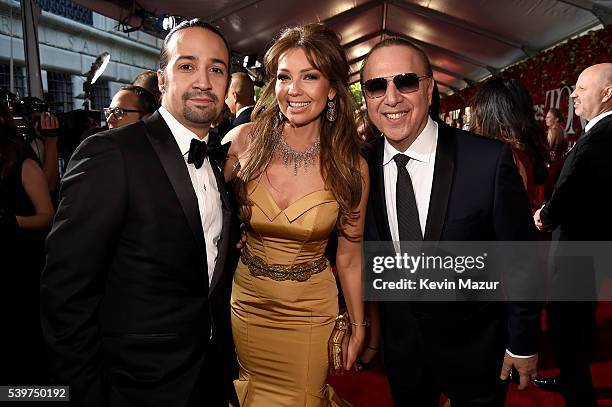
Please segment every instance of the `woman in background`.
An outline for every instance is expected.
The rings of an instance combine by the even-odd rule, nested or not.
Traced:
[[[541,173],[545,173],[550,160],[547,143],[535,118],[530,95],[527,89],[517,80],[512,78],[496,77],[482,84],[472,100],[471,107],[470,130],[475,133],[502,141],[511,145],[514,159],[529,197],[531,205],[534,210],[541,206],[536,191],[536,183],[544,183]]]
[[[545,122],[548,129],[547,132],[547,138],[550,150],[551,158],[553,162],[564,155],[567,148],[567,141],[565,136],[565,132],[561,124],[563,120],[563,117],[559,109],[550,108],[545,117]]]
[[[32,242],[29,238],[36,232],[45,232],[51,224],[54,210],[51,201],[47,180],[39,164],[30,157],[32,154],[24,140],[19,134],[16,126],[6,104],[0,102],[0,229],[3,242],[11,246],[15,246],[26,251],[29,259],[33,257],[37,248],[31,246]],[[39,251],[42,257],[42,245]],[[27,247],[18,247],[22,245]]]
[[[348,85],[349,66],[337,34],[318,23],[284,30],[265,56],[263,61],[270,79],[254,110],[259,113],[253,122],[233,129],[226,138],[232,142],[225,168],[226,181],[235,178],[242,219],[246,226],[247,239],[234,278],[231,305],[233,334],[240,366],[240,374],[236,387],[241,406],[285,406],[289,407],[343,405],[342,401],[326,383],[328,368],[328,342],[338,314],[338,293],[335,279],[324,253],[331,233],[336,225],[339,232],[336,265],[352,327],[349,343],[345,353],[344,368],[350,370],[360,352],[365,334],[365,326],[361,282],[361,246],[368,189],[368,166],[360,155],[360,142],[353,116],[354,108]]]
[[[548,128],[547,138],[550,149],[551,162],[549,174],[545,187],[545,198],[549,198],[562,168],[568,148],[568,141],[565,135],[565,132],[561,124],[564,120],[560,110],[555,108],[550,108],[545,118],[545,122]]]
[[[6,104],[0,102],[0,258],[2,263],[0,281],[2,305],[0,317],[4,324],[3,335],[4,342],[0,356],[2,363],[0,383],[19,385],[45,384],[48,380],[44,372],[44,356],[40,326],[39,305],[40,274],[44,263],[43,243],[46,232],[52,221],[53,209],[47,180],[39,164],[27,156],[32,154],[19,134]]]

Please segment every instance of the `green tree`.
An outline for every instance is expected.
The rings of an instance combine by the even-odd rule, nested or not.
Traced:
[[[363,103],[364,103],[363,98],[360,82],[356,82],[352,84],[349,86],[351,92],[354,103],[357,108],[360,108]]]

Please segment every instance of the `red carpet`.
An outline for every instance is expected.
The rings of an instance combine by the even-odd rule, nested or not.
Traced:
[[[357,407],[389,407],[393,405],[383,369],[378,360],[369,371],[348,373],[342,376],[330,377],[329,381],[333,386],[339,395]],[[602,302],[598,303],[597,322],[598,326],[596,350],[593,363],[591,368],[598,396],[600,407],[612,407],[612,302]],[[511,385],[507,398],[506,407],[522,407],[527,406],[550,407],[563,407],[563,401],[561,396],[553,393],[543,391],[533,385],[523,391],[519,391],[516,385]],[[542,351],[540,353],[540,373],[546,376],[558,373],[553,356],[548,345],[548,340],[546,336],[546,328],[543,323],[544,330]]]

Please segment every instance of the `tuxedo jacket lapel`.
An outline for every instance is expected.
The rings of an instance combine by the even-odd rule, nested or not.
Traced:
[[[222,228],[221,235],[217,244],[217,257],[209,291],[209,296],[221,280],[221,277],[224,275],[225,261],[230,242],[229,243],[230,235],[231,209],[229,198],[220,165],[214,159],[210,158],[210,162],[216,181],[222,203]]]
[[[607,116],[594,125],[591,129],[582,136],[578,140],[567,155],[554,187],[551,197],[556,193],[558,187],[564,183],[569,175],[573,173],[574,169],[574,164],[577,158],[576,156],[584,144],[588,143],[593,134],[597,134],[600,130],[612,120],[612,116]]]
[[[436,151],[436,157],[432,187],[425,232],[424,236],[424,240],[429,241],[436,241],[441,239],[446,217],[449,199],[453,180],[455,160],[456,137],[447,126],[439,124],[438,139]]]
[[[582,139],[577,142],[572,148],[570,152],[568,153],[566,157],[559,175],[555,184],[555,190],[556,186],[564,182],[567,177],[573,170],[573,164],[576,156],[576,152],[579,148],[579,142],[581,145],[587,135],[585,134]],[[553,192],[554,194],[554,189]]]
[[[384,137],[382,136],[376,139],[372,148],[372,158],[371,165],[372,171],[370,171],[371,178],[370,183],[372,190],[371,195],[374,199],[371,203],[379,235],[381,241],[389,241],[392,239],[390,230],[386,203],[383,165],[384,149]]]
[[[147,135],[167,175],[180,203],[196,242],[206,260],[205,242],[201,218],[199,211],[197,199],[187,168],[180,150],[169,128],[159,113],[155,112],[151,117],[145,120],[144,124],[147,129]],[[204,267],[204,271],[207,272],[207,267]]]
[[[594,133],[597,133],[602,130],[612,122],[612,115],[608,115],[600,120],[581,137],[578,141],[578,143],[582,140],[586,140],[588,136],[589,136]]]

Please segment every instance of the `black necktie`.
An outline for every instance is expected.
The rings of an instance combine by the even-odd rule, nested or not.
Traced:
[[[212,142],[208,145],[203,141],[193,139],[192,138],[188,155],[187,162],[194,165],[198,170],[203,165],[204,159],[208,156],[216,160],[221,164],[225,159],[231,143],[222,144],[212,143]]]
[[[423,237],[421,229],[415,195],[410,176],[407,170],[406,166],[411,158],[403,154],[396,154],[393,158],[396,164],[398,172],[396,186],[396,206],[399,236],[400,241],[422,241]]]

